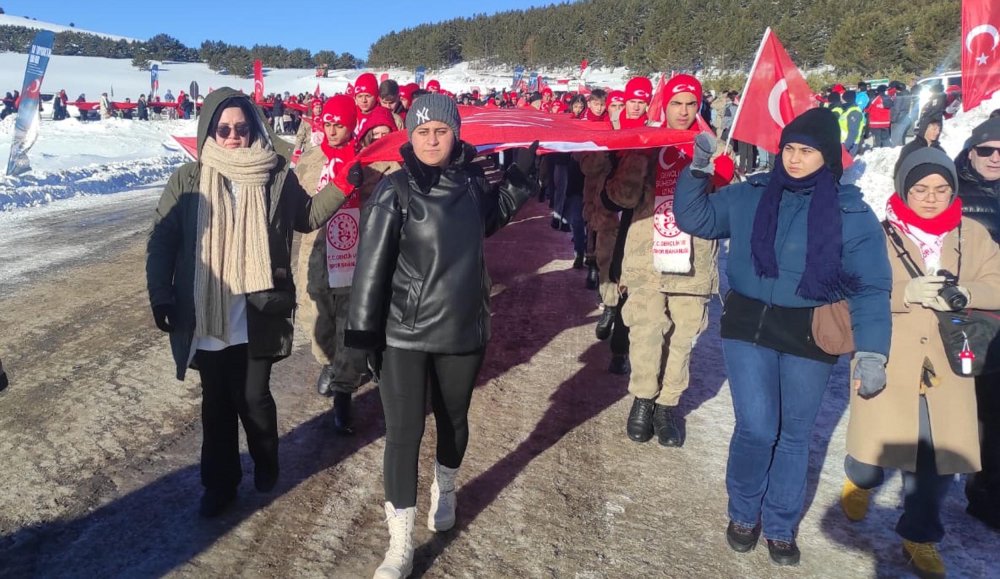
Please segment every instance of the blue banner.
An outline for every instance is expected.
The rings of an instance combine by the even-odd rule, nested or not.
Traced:
[[[517,89],[522,78],[524,73],[524,67],[519,65],[515,67],[513,75],[512,88]]]
[[[423,86],[426,70],[425,66],[418,66],[415,71],[415,77],[414,82],[423,89]]]
[[[537,81],[538,81],[538,72],[530,72],[528,80],[528,89],[531,91],[535,91],[539,89]]]
[[[152,100],[152,97],[156,95],[159,86],[159,82],[158,78],[159,70],[158,64],[153,64],[150,69],[151,79],[150,77],[151,87],[150,96],[150,100]]]
[[[26,154],[37,138],[40,118],[39,109],[40,90],[51,52],[55,34],[51,31],[40,31],[36,35],[29,51],[20,104],[17,115],[6,175],[18,175],[30,171],[30,164]]]

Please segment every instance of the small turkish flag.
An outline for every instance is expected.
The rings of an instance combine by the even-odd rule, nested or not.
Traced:
[[[1000,45],[1000,8],[994,0],[962,0],[962,75],[963,109],[967,111],[974,108],[1000,88]]]
[[[799,70],[771,29],[767,27],[763,37],[730,133],[732,139],[756,145],[772,153],[778,154],[781,131],[794,118],[815,106],[816,102],[812,91]],[[845,169],[854,161],[842,146],[842,164]]]

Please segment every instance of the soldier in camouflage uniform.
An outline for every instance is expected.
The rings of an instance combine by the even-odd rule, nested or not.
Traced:
[[[617,169],[607,183],[607,196],[618,206],[633,209],[633,217],[627,233],[620,283],[629,296],[622,309],[622,318],[630,330],[631,370],[629,390],[635,397],[627,425],[628,436],[639,443],[649,440],[655,432],[662,446],[682,446],[684,439],[677,418],[676,406],[689,383],[690,355],[697,338],[707,326],[707,307],[711,294],[718,292],[717,241],[690,237],[684,273],[662,273],[654,267],[654,248],[675,241],[655,241],[683,235],[675,225],[668,203],[655,204],[657,195],[672,197],[678,175],[691,162],[691,144],[648,151],[630,151],[621,156]],[[675,129],[690,129],[696,122],[701,99],[701,84],[689,75],[677,75],[666,86],[666,125]],[[719,171],[726,172],[725,164],[718,163]],[[654,226],[661,232],[654,236]]]

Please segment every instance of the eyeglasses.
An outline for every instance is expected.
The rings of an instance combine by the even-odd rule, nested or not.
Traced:
[[[980,146],[973,147],[978,157],[988,158],[991,157],[996,153],[1000,152],[1000,147]]]
[[[918,201],[924,201],[929,200],[932,195],[935,201],[942,200],[949,200],[953,191],[952,187],[946,185],[934,189],[918,186],[911,188],[908,193],[909,196]]]
[[[236,135],[241,138],[249,136],[250,130],[250,125],[246,123],[238,123],[234,125],[227,125],[221,124],[216,127],[216,134],[219,138],[226,139],[230,137],[231,132],[235,131]]]

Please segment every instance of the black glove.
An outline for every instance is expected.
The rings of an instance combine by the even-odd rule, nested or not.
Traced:
[[[366,359],[368,368],[374,379],[376,384],[380,382],[383,357],[383,350],[379,349],[380,350],[370,350],[366,351]]]
[[[356,162],[348,171],[346,178],[348,183],[357,188],[363,184],[363,169],[360,162]]]
[[[152,308],[153,316],[155,324],[161,331],[169,333],[174,331],[174,327],[172,322],[175,318],[175,313],[174,306],[167,304],[162,304],[158,305],[153,305]]]
[[[512,149],[513,162],[521,171],[525,176],[534,176],[536,172],[539,158],[536,153],[539,143],[536,139],[529,147],[525,148],[524,147]]]

